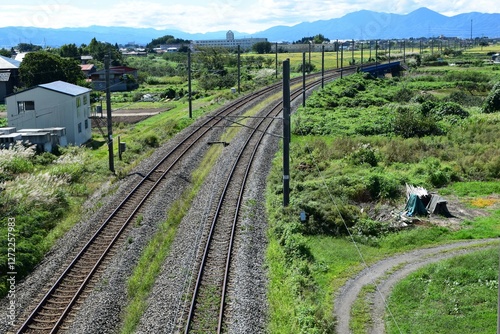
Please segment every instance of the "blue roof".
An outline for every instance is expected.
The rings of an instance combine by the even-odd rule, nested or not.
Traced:
[[[18,69],[21,63],[21,62],[14,59],[3,56],[0,55],[0,69]]]
[[[62,81],[57,81],[49,83],[37,85],[40,87],[58,92],[73,96],[77,96],[91,91],[91,89],[72,84]]]

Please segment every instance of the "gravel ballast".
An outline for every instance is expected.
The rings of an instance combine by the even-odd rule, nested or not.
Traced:
[[[181,193],[190,186],[190,175],[199,163],[209,146],[201,144],[199,150],[192,153],[178,173],[164,182],[161,188],[142,210],[144,216],[140,226],[133,226],[117,249],[116,253],[93,284],[93,289],[79,306],[68,333],[117,333],[121,325],[122,313],[127,302],[126,284],[145,246],[157,230],[158,225],[165,220],[168,209]],[[232,163],[233,156],[232,152],[243,141],[238,137],[227,147],[193,203],[192,208],[182,222],[168,256],[148,301],[148,307],[137,329],[137,333],[172,333],[176,331],[185,301],[185,293],[193,273],[193,268],[208,210],[215,201],[213,196],[225,172]],[[235,320],[230,325],[230,333],[263,332],[266,318],[265,283],[265,274],[263,270],[264,253],[266,245],[265,236],[266,223],[264,209],[264,199],[265,181],[274,153],[277,149],[277,138],[269,138],[271,146],[262,149],[261,156],[252,177],[252,191],[246,195],[248,199],[256,199],[251,210],[257,214],[245,219],[242,226],[249,226],[238,244],[235,262],[236,273],[230,293],[231,313]],[[155,165],[156,161],[173,147],[185,131],[158,149],[152,156],[143,161],[130,175],[115,183],[105,185],[85,203],[85,218],[56,242],[53,248],[29,276],[17,283],[16,304],[16,329],[34,307],[34,301],[39,300],[102,222],[147,171]],[[0,303],[0,317],[6,320],[9,299],[4,298]],[[14,332],[3,320],[0,324],[0,333]],[[223,129],[213,129],[211,140],[218,140]]]

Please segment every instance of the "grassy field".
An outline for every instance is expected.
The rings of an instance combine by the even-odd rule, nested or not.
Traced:
[[[284,210],[281,206],[281,159],[277,159],[269,180],[268,195],[268,209],[270,216],[268,263],[270,270],[270,332],[275,333],[321,333],[334,331],[333,294],[349,278],[368,264],[387,256],[411,249],[465,239],[494,238],[500,236],[499,184],[500,142],[497,138],[499,113],[483,114],[483,102],[494,83],[500,80],[496,67],[482,65],[478,67],[457,67],[445,66],[413,69],[405,78],[376,80],[357,75],[335,82],[309,98],[307,105],[293,116],[293,134],[291,152],[291,183],[290,206]],[[480,208],[489,212],[488,216],[465,221],[452,228],[428,225],[401,230],[390,227],[391,216],[403,211],[405,202],[403,191],[405,183],[421,186],[457,201],[467,208]],[[496,304],[486,300],[477,314],[485,314],[483,318],[459,312],[443,318],[436,316],[449,309],[436,310],[435,317],[428,312],[425,321],[432,324],[420,333],[476,333],[475,329],[483,327],[496,311]],[[467,263],[480,262],[487,258],[490,264],[479,276],[487,278],[493,292],[498,283],[496,276],[492,278],[491,268],[498,269],[498,255],[479,253],[471,256],[458,271],[475,272]],[[436,297],[416,302],[418,310],[409,308],[397,316],[398,325],[408,331],[425,318],[409,318],[409,312],[434,308]],[[484,293],[485,282],[475,293],[472,278],[463,282],[462,293],[452,295],[457,304],[462,305]],[[396,313],[411,296],[402,291],[391,302]],[[354,315],[354,323],[366,322],[366,309]],[[465,81],[471,82],[478,79],[471,92],[460,92]],[[454,317],[464,317],[463,321],[457,321],[449,331],[445,330]],[[306,212],[307,222],[303,223],[298,219],[301,211]],[[436,291],[446,288],[438,281],[431,288]],[[420,272],[421,277],[434,270],[430,268]],[[405,283],[411,291],[412,278]],[[382,213],[387,219],[373,219]],[[493,332],[490,324],[483,332]],[[353,332],[363,334],[365,329],[361,328]]]

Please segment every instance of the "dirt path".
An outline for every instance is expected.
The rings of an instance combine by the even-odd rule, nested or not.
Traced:
[[[384,321],[384,315],[386,307],[385,301],[386,301],[396,283],[414,271],[428,264],[477,250],[477,245],[492,246],[492,241],[498,241],[498,239],[486,239],[461,242],[434,247],[416,250],[382,260],[366,268],[358,274],[355,278],[351,279],[340,289],[335,301],[335,315],[337,322],[336,330],[338,334],[345,334],[350,333],[349,325],[351,320],[350,316],[352,307],[358,295],[363,287],[370,284],[377,284],[377,291],[369,296],[373,306],[371,311],[372,327],[368,332],[372,334],[381,334],[385,333]],[[494,243],[495,247],[499,247],[497,243]]]

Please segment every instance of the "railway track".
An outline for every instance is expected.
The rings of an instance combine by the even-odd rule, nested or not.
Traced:
[[[239,221],[247,180],[251,172],[251,167],[260,144],[267,134],[272,123],[283,110],[281,101],[255,118],[256,121],[241,148],[237,154],[220,196],[216,209],[211,218],[210,230],[206,237],[203,253],[200,260],[196,280],[194,284],[191,302],[185,318],[186,323],[184,329],[184,334],[193,333],[199,334],[206,333],[219,333],[224,332],[227,306],[226,302],[233,246],[236,242]],[[306,85],[306,91],[321,85],[321,79],[312,81]],[[303,92],[302,88],[294,90],[291,94],[291,100],[299,98]],[[332,71],[325,79],[330,80],[337,78],[340,74]],[[350,68],[347,73],[353,73],[356,69]]]
[[[282,85],[278,83],[239,99],[222,108],[213,116],[208,118],[199,126],[190,132],[137,183],[116,208],[100,226],[100,227],[70,262],[37,304],[31,310],[29,315],[18,329],[16,333],[55,333],[66,330],[72,321],[67,316],[75,312],[74,308],[85,296],[85,290],[91,281],[102,272],[106,262],[114,252],[113,250],[120,238],[131,224],[137,217],[144,203],[148,200],[164,179],[168,177],[180,164],[181,159],[195,146],[205,144],[212,128],[229,125],[228,117],[234,117],[242,113],[246,106],[250,105],[264,96],[278,90]],[[231,207],[226,205],[224,209],[220,211],[220,216]],[[325,76],[336,76],[335,70]],[[295,78],[292,83],[300,82],[300,78]],[[301,90],[297,90],[295,94],[300,95]],[[233,213],[233,217],[237,217],[238,213]],[[321,75],[317,74],[310,77],[318,77]],[[230,257],[225,262],[230,263]],[[317,85],[321,80],[316,80]],[[247,166],[252,162],[246,162]],[[346,74],[347,69],[343,69]],[[225,305],[223,300],[221,305]]]

